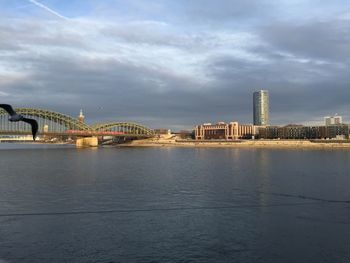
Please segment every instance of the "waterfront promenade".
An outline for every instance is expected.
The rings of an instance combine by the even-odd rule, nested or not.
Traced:
[[[235,148],[239,147],[254,148],[316,148],[339,149],[350,149],[350,141],[346,140],[342,141],[338,141],[326,140],[322,141],[300,140],[248,140],[226,141],[212,141],[208,140],[204,141],[191,140],[161,139],[147,139],[143,140],[138,140],[125,144],[120,145],[126,147],[219,147],[230,147]]]

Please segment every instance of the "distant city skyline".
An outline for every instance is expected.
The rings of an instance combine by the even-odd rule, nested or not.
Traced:
[[[195,124],[215,120],[229,121],[238,120],[243,123],[252,123],[251,93],[262,88],[270,91],[270,124],[279,125],[291,123],[306,124],[324,124],[324,117],[336,112],[343,116],[344,122],[350,119],[350,88],[348,39],[350,16],[350,2],[345,0],[323,1],[312,0],[278,1],[256,0],[246,1],[217,0],[177,1],[164,0],[136,1],[107,0],[94,1],[43,0],[0,0],[0,101],[19,107],[44,108],[76,116],[83,108],[87,123],[112,120],[139,122],[150,127],[168,127],[174,130],[189,129]]]

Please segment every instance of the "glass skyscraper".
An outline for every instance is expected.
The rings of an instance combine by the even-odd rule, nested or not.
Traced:
[[[253,115],[254,125],[263,126],[269,125],[269,94],[267,90],[261,90],[253,93]]]

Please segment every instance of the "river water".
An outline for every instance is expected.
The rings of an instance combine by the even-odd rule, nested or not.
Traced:
[[[246,149],[220,148],[116,148],[79,149],[63,146],[0,144],[0,262],[270,262],[350,262],[350,150]]]

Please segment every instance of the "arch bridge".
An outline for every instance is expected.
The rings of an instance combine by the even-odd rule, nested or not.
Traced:
[[[30,108],[14,108],[17,113],[29,118],[33,118],[37,120],[39,127],[38,135],[77,136],[77,137],[100,136],[105,136],[137,138],[144,138],[151,137],[155,134],[153,130],[139,124],[128,122],[114,122],[92,125],[88,125],[71,116],[49,110]],[[27,135],[31,134],[31,127],[27,123],[21,122],[8,122],[8,113],[0,108],[0,134],[13,135]]]
[[[126,122],[108,122],[110,123],[105,123],[92,125],[93,130],[97,132],[111,132],[122,133],[140,135],[144,135],[151,136],[155,135],[153,130],[141,125],[136,123]]]

